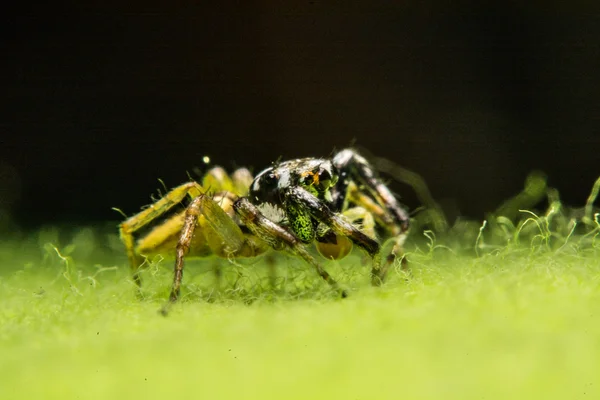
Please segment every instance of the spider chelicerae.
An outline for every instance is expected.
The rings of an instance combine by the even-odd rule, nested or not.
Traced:
[[[257,174],[254,178],[246,168],[238,169],[230,176],[220,167],[213,168],[206,173],[201,182],[191,181],[175,188],[149,207],[120,224],[120,235],[126,249],[135,282],[141,286],[139,271],[146,255],[175,252],[174,278],[169,301],[174,302],[179,297],[186,255],[205,256],[213,254],[224,258],[251,257],[257,256],[271,249],[288,251],[300,257],[315,268],[320,276],[345,298],[346,294],[306,247],[314,241],[319,252],[327,258],[340,259],[349,253],[353,243],[363,249],[372,259],[372,285],[380,285],[385,279],[388,270],[398,258],[405,264],[402,248],[409,226],[408,214],[368,161],[352,148],[337,152],[330,158],[305,158],[279,162]],[[134,235],[141,229],[166,213],[188,196],[192,199],[186,209],[158,225],[136,242]],[[381,252],[383,242],[393,241],[390,252],[383,259]]]

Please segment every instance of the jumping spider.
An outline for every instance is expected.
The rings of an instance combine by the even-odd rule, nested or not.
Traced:
[[[402,257],[402,248],[409,226],[408,214],[366,159],[352,149],[346,149],[334,154],[331,159],[307,158],[279,162],[261,172],[253,178],[248,169],[237,169],[230,178],[221,167],[212,168],[204,177],[202,183],[192,181],[175,188],[148,208],[120,224],[120,235],[125,246],[136,283],[140,286],[139,269],[143,263],[143,255],[175,251],[174,279],[170,295],[170,302],[176,301],[179,295],[186,255],[206,256],[212,254],[227,258],[258,256],[270,249],[290,251],[315,267],[320,276],[334,288],[340,290],[337,283],[307,249],[308,244],[315,242],[320,253],[328,258],[340,259],[349,253],[353,243],[367,252],[372,259],[372,285],[379,285],[384,281],[387,271],[397,258]],[[186,210],[163,222],[136,243],[133,234],[184,200],[187,195],[192,199]],[[383,262],[381,258],[381,244],[376,237],[394,242],[391,250]]]

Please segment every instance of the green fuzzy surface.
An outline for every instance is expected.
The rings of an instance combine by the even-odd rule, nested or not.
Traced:
[[[574,237],[557,248],[516,246],[476,255],[459,255],[444,246],[410,246],[407,254],[413,276],[394,268],[383,288],[369,287],[368,262],[359,251],[339,262],[323,262],[327,268],[351,294],[342,300],[303,262],[286,255],[277,258],[275,276],[270,276],[263,260],[235,265],[222,261],[224,274],[218,286],[211,270],[218,260],[198,260],[187,265],[181,300],[165,318],[158,313],[168,294],[171,277],[171,260],[153,259],[143,276],[142,296],[137,296],[124,259],[113,236],[103,245],[88,231],[83,231],[63,247],[48,244],[56,241],[51,234],[40,234],[39,243],[4,243],[0,249],[0,399],[347,399],[600,399],[600,247],[597,242],[583,248]]]

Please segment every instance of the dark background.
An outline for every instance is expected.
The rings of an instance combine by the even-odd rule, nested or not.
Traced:
[[[324,156],[353,142],[423,175],[437,199],[451,200],[464,215],[479,218],[522,188],[524,177],[533,169],[543,170],[568,204],[583,204],[600,170],[598,161],[600,94],[600,12],[585,3],[564,2],[559,5],[512,2],[480,2],[409,4],[418,2],[346,2],[344,8],[319,1],[291,2],[274,8],[269,1],[240,2],[244,5],[190,5],[180,2],[123,4],[91,1],[34,6],[4,14],[1,28],[0,181],[0,211],[21,228],[64,222],[91,223],[122,218],[110,209],[117,206],[129,214],[137,212],[161,186],[158,177],[171,187],[187,180],[187,173],[202,165],[204,154],[224,167],[252,166],[256,172],[280,157]],[[418,205],[408,187],[391,183],[412,209]]]

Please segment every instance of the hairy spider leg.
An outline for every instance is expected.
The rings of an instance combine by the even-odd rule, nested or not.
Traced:
[[[188,182],[177,187],[170,191],[162,198],[144,210],[129,218],[120,225],[120,237],[125,246],[131,269],[133,274],[133,278],[138,287],[141,287],[141,279],[139,273],[139,269],[145,260],[136,252],[134,236],[135,232],[139,230],[159,217],[181,202],[187,196],[195,197],[203,192],[203,188],[196,182]]]
[[[292,187],[285,191],[284,195],[286,202],[291,202],[296,204],[307,210],[314,219],[332,228],[337,233],[347,237],[354,243],[366,251],[371,257],[373,261],[373,270],[376,271],[380,269],[380,245],[376,240],[368,236],[345,219],[331,210],[327,204],[319,199],[302,187]]]
[[[253,257],[264,253],[268,248],[265,243],[254,237],[243,233],[241,229],[231,217],[219,204],[207,195],[202,194],[192,200],[185,212],[184,223],[176,249],[176,254],[173,283],[169,301],[174,302],[178,299],[183,275],[185,257],[188,253],[198,225],[214,254],[225,258],[246,257]],[[236,203],[233,203],[234,208]]]
[[[253,177],[249,170],[245,168],[241,168],[234,171],[230,177],[222,167],[214,167],[205,174],[202,180],[202,187],[205,188],[205,193],[212,194],[225,191],[233,193],[239,196],[246,196],[253,179]]]
[[[355,204],[367,210],[369,215],[374,218],[381,227],[383,227],[393,242],[392,249],[383,262],[379,271],[372,270],[372,284],[377,287],[384,282],[389,269],[399,257],[401,260],[401,268],[410,273],[407,260],[403,255],[403,245],[406,238],[406,233],[397,225],[392,217],[383,207],[378,204],[368,195],[360,191],[354,183],[350,183],[348,187],[348,197],[351,203]]]
[[[144,262],[144,256],[162,253],[171,253],[177,241],[178,235],[184,224],[184,212],[179,213],[154,228],[136,243],[134,236],[136,232],[159,218],[181,202],[188,196],[192,199],[205,192],[205,188],[209,188],[213,191],[236,190],[234,193],[241,195],[247,191],[247,187],[242,193],[237,193],[238,188],[242,187],[247,181],[247,175],[251,176],[248,170],[244,169],[237,170],[230,178],[221,167],[215,167],[208,171],[202,182],[210,186],[204,186],[192,181],[181,185],[171,190],[162,198],[137,214],[129,218],[120,225],[120,237],[124,244],[135,283],[141,288],[141,280],[139,272]],[[192,245],[198,250],[197,255],[204,256],[210,250],[200,240]]]
[[[352,242],[347,236],[337,233],[328,226],[324,224],[320,224],[317,230],[317,237],[316,248],[322,256],[328,259],[339,260],[348,255],[352,248]],[[347,209],[340,214],[349,222],[371,238],[376,239],[375,222],[373,215],[366,209],[358,206]]]
[[[396,223],[390,212],[379,204],[368,194],[359,190],[358,186],[354,182],[350,182],[347,188],[346,198],[348,199],[348,203],[354,204],[366,210],[370,213],[378,225],[385,229],[386,232],[390,235],[396,235],[402,232]]]
[[[390,211],[394,219],[402,232],[408,231],[409,225],[409,217],[405,210],[401,207],[396,198],[389,189],[378,177],[374,168],[367,160],[352,149],[345,149],[335,155],[332,162],[340,172],[340,178],[337,183],[335,189],[337,198],[333,201],[342,202],[345,200],[349,183],[355,181],[361,186],[367,189],[368,191],[381,206]],[[342,209],[343,204],[335,204],[341,208]]]
[[[239,168],[234,171],[231,177],[233,181],[234,189],[234,193],[240,197],[247,196],[251,184],[254,178],[250,171],[245,168]]]
[[[396,198],[385,184],[378,177],[376,171],[365,158],[352,149],[345,149],[336,154],[332,161],[340,173],[340,177],[333,191],[334,204],[342,209],[352,202],[371,211],[378,222],[388,233],[394,242],[392,250],[381,267],[373,270],[372,275],[372,284],[377,286],[382,284],[389,268],[403,252],[403,246],[409,227],[409,217],[405,210],[400,206]],[[372,197],[372,199],[359,189],[353,182],[365,188]],[[403,269],[407,269],[406,259],[402,257]]]
[[[317,262],[310,254],[301,240],[291,232],[272,221],[263,215],[256,206],[251,203],[247,198],[241,197],[235,202],[233,207],[241,219],[243,224],[247,227],[259,238],[265,242],[275,250],[281,250],[287,247],[290,252],[299,256],[316,269],[318,274],[333,288],[340,293],[341,297],[347,297],[346,291],[341,289],[338,284],[329,274],[320,263]]]

